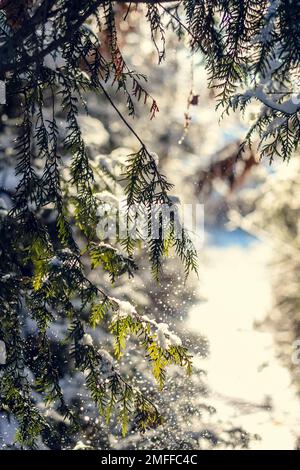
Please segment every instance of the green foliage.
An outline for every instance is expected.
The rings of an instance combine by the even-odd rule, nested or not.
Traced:
[[[121,357],[126,346],[126,339],[131,334],[138,336],[139,340],[145,351],[146,356],[152,364],[153,375],[162,389],[165,382],[165,370],[168,365],[173,364],[186,367],[188,373],[191,373],[191,359],[186,349],[181,346],[181,341],[172,333],[168,329],[165,331],[160,331],[160,325],[144,316],[139,315],[133,307],[128,314],[127,307],[124,312],[121,303],[110,324],[110,330],[115,337],[115,354],[118,359]],[[161,335],[163,335],[163,345],[161,339]]]
[[[5,59],[1,63],[1,74],[7,74],[7,95],[19,95],[21,102],[21,121],[15,150],[18,161],[15,172],[20,180],[13,196],[13,208],[1,221],[1,264],[2,278],[0,288],[1,312],[0,336],[7,348],[7,361],[1,372],[0,407],[15,416],[19,424],[16,440],[21,447],[34,447],[39,437],[53,432],[42,412],[35,405],[37,392],[47,406],[56,406],[59,412],[72,423],[76,425],[76,418],[66,402],[60,382],[61,376],[49,336],[53,323],[61,317],[69,322],[69,333],[61,345],[70,350],[74,368],[84,373],[87,388],[101,415],[108,421],[116,413],[122,434],[126,434],[129,425],[142,431],[160,424],[161,418],[156,406],[139,391],[123,379],[107,351],[96,348],[86,331],[90,324],[95,329],[100,323],[115,336],[115,357],[119,360],[129,334],[137,336],[152,364],[155,378],[163,386],[166,366],[173,363],[185,366],[191,362],[187,351],[181,346],[161,350],[155,341],[155,334],[139,315],[124,317],[119,312],[118,303],[87,278],[86,270],[100,268],[108,273],[112,283],[126,272],[131,278],[138,267],[133,257],[136,242],[128,231],[125,241],[119,237],[116,246],[111,245],[110,240],[99,238],[98,224],[106,214],[98,214],[97,209],[102,206],[101,192],[123,187],[105,166],[93,167],[78,120],[79,110],[85,107],[83,95],[88,92],[101,92],[115,108],[106,90],[106,82],[113,81],[117,90],[125,92],[130,116],[135,113],[135,102],[149,102],[150,118],[154,117],[158,109],[156,102],[142,85],[143,76],[132,71],[127,66],[119,49],[113,5],[109,2],[88,1],[51,1],[33,5],[28,22],[21,20],[15,29],[10,26],[8,9],[1,11],[0,49]],[[133,202],[152,204],[168,200],[167,192],[171,186],[160,173],[144,144],[135,159],[131,157],[125,171],[126,191],[129,209]],[[91,15],[95,16],[98,26],[106,28],[110,58],[104,58],[100,41],[88,26]],[[162,33],[157,6],[148,9],[151,27]],[[152,266],[159,266],[163,250],[152,246],[148,237]],[[35,332],[28,340],[23,337],[24,317],[34,322]],[[50,69],[42,59],[49,57],[55,62],[58,53],[64,65]],[[66,137],[61,135],[57,114],[66,121]],[[54,227],[47,220],[46,213],[55,219]],[[126,250],[122,254],[120,242]],[[42,162],[42,171],[37,163]]]
[[[111,245],[103,244],[97,245],[93,244],[89,252],[91,259],[91,264],[93,269],[102,264],[103,269],[108,272],[112,282],[117,278],[127,272],[129,277],[134,277],[134,271],[138,269],[137,265],[131,257],[127,257],[118,252],[116,248],[112,247]]]

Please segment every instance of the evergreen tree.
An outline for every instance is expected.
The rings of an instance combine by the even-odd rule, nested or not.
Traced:
[[[14,415],[19,425],[17,440],[22,447],[34,447],[39,436],[51,434],[49,422],[35,405],[35,393],[42,394],[45,404],[56,403],[60,412],[75,425],[74,411],[67,404],[60,384],[58,368],[49,339],[52,324],[57,317],[69,319],[69,331],[63,341],[71,350],[75,368],[84,374],[87,387],[100,413],[108,422],[116,411],[124,436],[131,419],[141,432],[162,422],[155,403],[124,379],[105,350],[97,350],[86,329],[104,323],[114,338],[116,360],[122,356],[128,335],[135,335],[152,365],[153,374],[160,388],[164,386],[166,366],[177,363],[191,371],[191,359],[187,350],[169,328],[138,312],[131,303],[118,300],[90,280],[88,272],[101,266],[114,281],[125,274],[132,276],[137,268],[134,256],[138,243],[131,231],[136,216],[132,210],[136,206],[142,207],[146,223],[146,243],[154,278],[159,280],[163,259],[172,247],[184,263],[186,275],[197,268],[196,252],[184,229],[180,238],[175,236],[175,217],[166,222],[159,217],[159,237],[151,237],[153,207],[164,204],[176,211],[169,191],[172,186],[159,170],[156,158],[114,102],[111,91],[124,94],[129,116],[135,116],[137,102],[149,107],[149,115],[152,120],[158,111],[157,103],[147,90],[144,76],[132,69],[123,56],[118,38],[118,25],[131,14],[133,4],[127,4],[125,18],[116,15],[116,2],[100,0],[15,0],[1,0],[0,5],[0,79],[5,80],[8,104],[13,102],[20,120],[15,148],[17,184],[9,211],[1,211],[1,278],[0,285],[1,315],[0,338],[6,346],[6,363],[1,367],[0,408]],[[276,154],[287,160],[297,147],[299,139],[298,100],[293,94],[298,77],[299,48],[298,37],[300,1],[236,0],[190,0],[157,3],[149,0],[144,7],[159,64],[165,57],[165,30],[172,29],[181,41],[185,35],[193,54],[199,53],[205,58],[209,77],[209,86],[218,91],[218,105],[227,112],[231,109],[244,111],[254,99],[261,104],[261,109],[241,148],[251,144],[255,132],[260,138],[261,154],[272,159]],[[78,117],[80,111],[86,107],[85,96],[88,92],[102,95],[135,137],[138,147],[119,168],[118,178],[104,165],[93,167]],[[117,236],[116,242],[99,228],[108,217],[104,191],[127,196],[125,236]],[[28,341],[23,332],[24,318],[31,318],[36,326],[36,341]],[[66,121],[65,137],[57,121],[60,114]],[[2,114],[11,112],[3,105]]]

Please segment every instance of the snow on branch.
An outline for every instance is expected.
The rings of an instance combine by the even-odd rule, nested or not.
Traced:
[[[279,103],[270,99],[268,95],[263,91],[263,87],[264,86],[260,85],[252,90],[248,90],[245,94],[245,98],[251,98],[251,97],[255,98],[263,104],[269,108],[273,109],[274,111],[278,111],[282,113],[291,115],[297,113],[300,109],[300,103],[298,99],[294,97],[282,103]]]

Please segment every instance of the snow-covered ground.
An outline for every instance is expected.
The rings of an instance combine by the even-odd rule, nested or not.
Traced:
[[[208,337],[210,345],[210,355],[208,359],[195,359],[195,366],[208,370],[208,379],[211,390],[210,403],[217,408],[217,416],[222,416],[222,421],[235,428],[241,428],[254,435],[258,435],[260,439],[250,441],[250,449],[295,449],[297,439],[300,435],[300,405],[295,389],[291,384],[290,374],[277,359],[272,333],[258,327],[272,308],[270,269],[269,264],[272,252],[271,247],[247,236],[224,233],[216,233],[205,248],[206,262],[202,263],[200,289],[207,301],[192,307],[187,320],[187,327]]]

